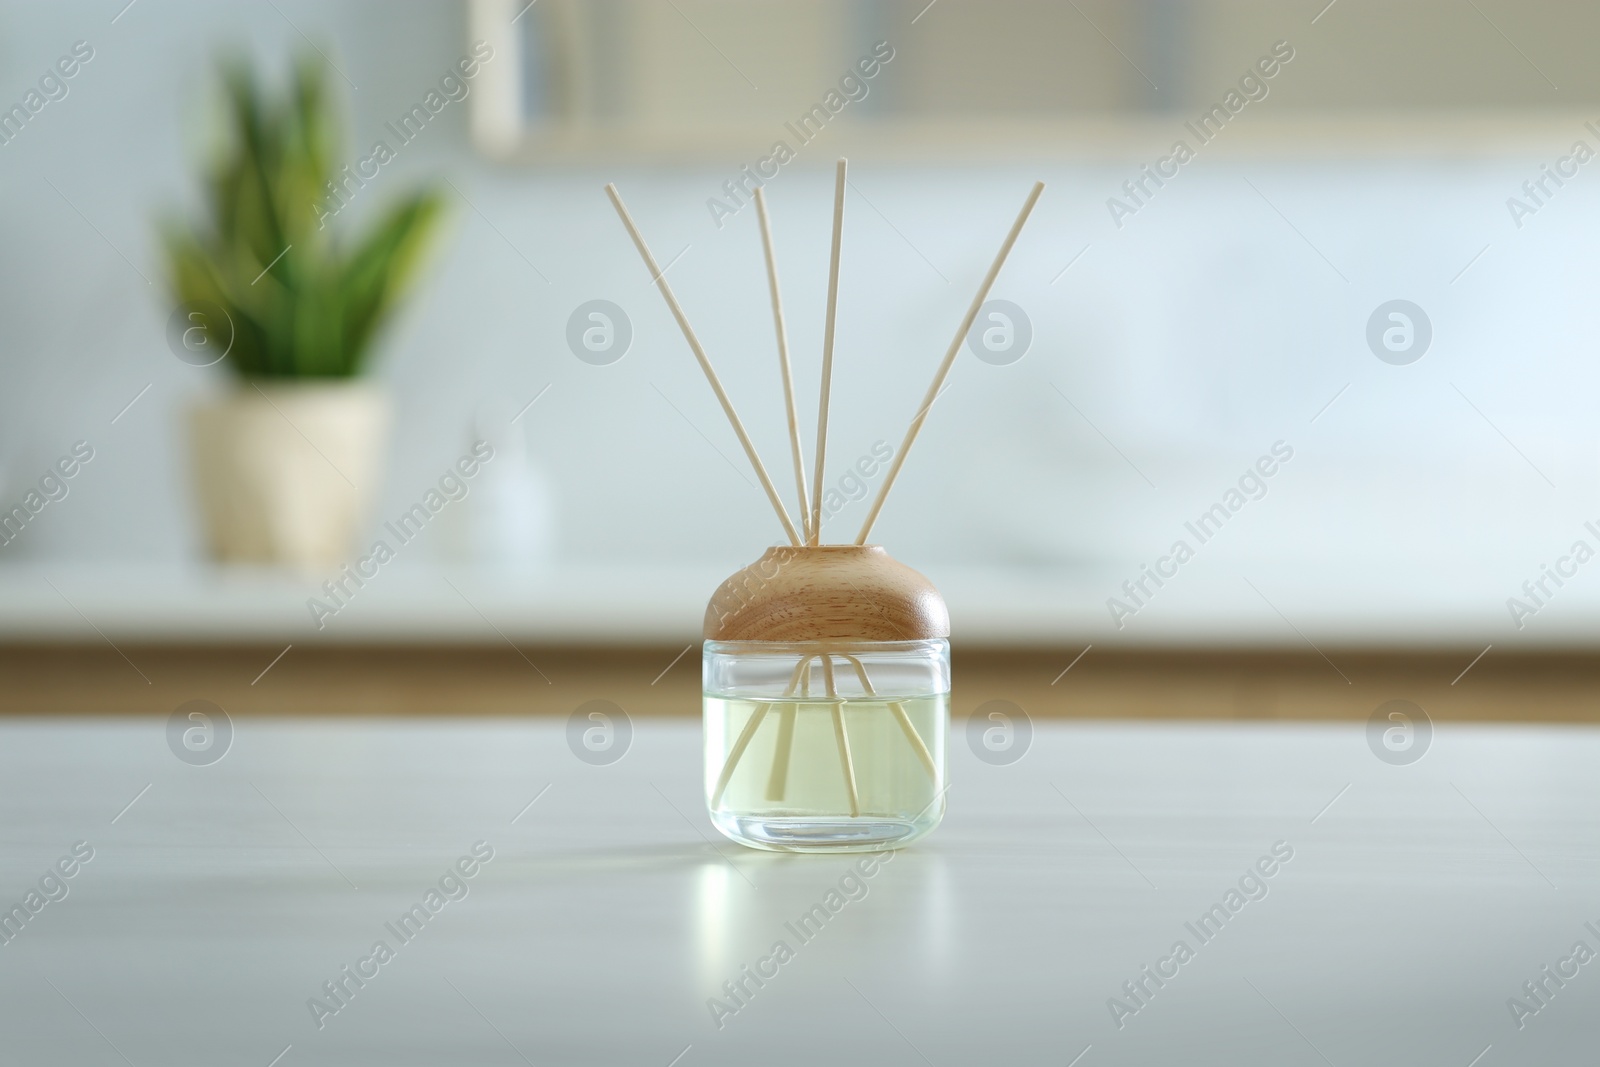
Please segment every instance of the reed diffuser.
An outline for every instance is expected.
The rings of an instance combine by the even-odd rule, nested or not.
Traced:
[[[763,189],[754,192],[772,304],[801,524],[797,529],[707,356],[613,183],[607,193],[717,397],[789,539],[722,583],[705,612],[703,673],[706,800],[712,821],[725,836],[752,847],[778,851],[853,851],[900,847],[930,832],[943,819],[950,684],[949,616],[934,584],[866,540],[981,307],[1044,187],[1035,183],[955,333],[853,544],[822,544],[822,505],[847,168],[843,158],[837,164],[814,473],[808,490],[771,229]]]

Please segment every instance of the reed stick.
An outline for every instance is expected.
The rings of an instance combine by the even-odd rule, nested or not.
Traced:
[[[807,544],[813,546],[820,544],[821,505],[823,493],[826,441],[830,401],[842,235],[844,200],[846,183],[847,161],[842,157],[837,161],[829,280],[825,322],[822,374],[819,405],[818,430],[808,539]]]
[[[782,799],[786,792],[788,771],[790,767],[794,733],[799,704],[791,703],[786,705],[780,714],[779,733],[775,746],[773,769],[769,775],[767,799],[772,800]],[[807,665],[805,671],[800,680],[800,695],[804,701],[809,702],[810,695],[810,671]],[[802,660],[803,667],[817,657],[809,656]],[[792,696],[794,687],[792,684],[789,692]]]
[[[771,706],[764,702],[753,712],[730,750],[713,791],[710,803],[712,810],[717,807],[746,749]],[[799,685],[802,674],[806,672],[814,656],[806,656],[797,664],[785,695],[792,696]]]
[[[931,779],[937,784],[939,778],[938,770],[932,756],[910,719],[901,702],[888,700],[887,704]],[[863,664],[857,657],[841,653],[842,657],[852,664],[867,696],[876,696]]]
[[[607,183],[605,190],[690,346],[749,459],[792,544],[799,546],[802,542],[759,456],[705,352],[650,250],[630,215],[613,183]]]
[[[937,371],[920,408],[913,418],[900,448],[895,456],[855,542],[858,546],[865,544],[878,515],[931,408],[938,396],[968,333],[997,276],[1043,190],[1044,182],[1035,183],[965,315]]]
[[[853,818],[860,816],[860,804],[852,757],[843,714],[843,703],[834,699],[831,703],[831,709],[836,739],[840,754],[850,806],[850,813]],[[836,693],[831,655],[824,653],[821,658],[828,695],[832,698]]]
[[[775,745],[773,768],[769,774],[767,800],[781,800],[786,791],[788,771],[790,766],[795,725],[798,708],[796,703],[788,703],[780,713],[779,732]],[[802,660],[797,672],[800,694],[805,701],[810,702],[810,676],[809,664],[816,656],[807,656]],[[793,679],[786,695],[793,695],[797,682]]]
[[[810,543],[810,527],[808,493],[793,381],[792,368],[770,224],[763,187],[756,186],[754,197],[762,240],[774,319],[794,471],[799,500],[799,511],[802,521],[802,536]]]
[[[780,706],[778,712],[779,722],[773,766],[770,772],[766,792],[766,799],[771,802],[781,801],[786,796],[787,780],[797,715],[797,703],[788,703]]]
[[[770,706],[763,702],[751,715],[725,760],[724,767],[714,788],[709,806],[714,810],[718,806],[736,768],[757,729],[766,716]]]

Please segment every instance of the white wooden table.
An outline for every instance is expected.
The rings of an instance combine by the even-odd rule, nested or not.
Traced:
[[[641,721],[622,760],[592,767],[568,751],[562,721],[239,721],[226,758],[202,767],[178,760],[159,721],[77,720],[0,723],[0,904],[19,902],[81,840],[94,851],[33,915],[0,948],[0,1063],[32,1065],[593,1064],[1047,1064],[1500,1065],[1593,1063],[1600,1030],[1600,959],[1583,966],[1519,1029],[1506,1003],[1583,941],[1599,952],[1600,860],[1600,732],[1591,729],[1442,727],[1419,763],[1394,767],[1373,756],[1360,726],[1047,724],[1014,765],[981,764],[952,729],[949,815],[939,832],[854,881],[851,857],[752,853],[715,837],[702,811],[697,723]],[[1294,852],[1207,941],[1189,929],[1278,841]],[[426,893],[480,840],[494,852],[469,878],[447,879],[434,914]],[[789,926],[842,885],[835,913],[804,941]],[[722,986],[742,979],[749,993],[741,1007]],[[708,997],[739,1009],[713,1022]],[[1110,997],[1139,1010],[1114,1023]],[[761,987],[742,975],[745,964],[769,972]],[[1181,939],[1193,955],[1180,965],[1169,953]],[[416,904],[415,932],[394,925]],[[1157,989],[1144,966],[1171,974]],[[1122,987],[1143,980],[1142,1003]],[[342,1004],[323,988],[342,979]]]

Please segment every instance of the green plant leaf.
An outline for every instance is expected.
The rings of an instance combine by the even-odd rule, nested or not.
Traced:
[[[276,95],[264,91],[255,72],[240,58],[223,60],[220,71],[229,135],[207,176],[205,214],[188,226],[171,220],[160,226],[170,291],[179,302],[206,300],[222,307],[234,324],[235,336],[228,363],[244,377],[345,377],[360,372],[378,334],[416,278],[443,211],[443,199],[435,188],[408,194],[381,215],[347,255],[331,221],[330,199],[343,150],[324,60],[308,52],[296,58],[288,90]]]
[[[340,290],[345,307],[342,342],[349,350],[363,354],[393,307],[415,279],[443,210],[443,199],[436,191],[414,195],[388,211],[351,257],[342,275]]]

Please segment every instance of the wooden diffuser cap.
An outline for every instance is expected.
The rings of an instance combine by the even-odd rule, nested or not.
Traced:
[[[835,545],[798,547],[785,545],[771,548],[757,561],[734,574],[719,587],[708,605],[703,632],[707,640],[796,642],[820,640],[902,641],[949,637],[948,609],[938,591],[926,577],[890,557],[881,546]]]

